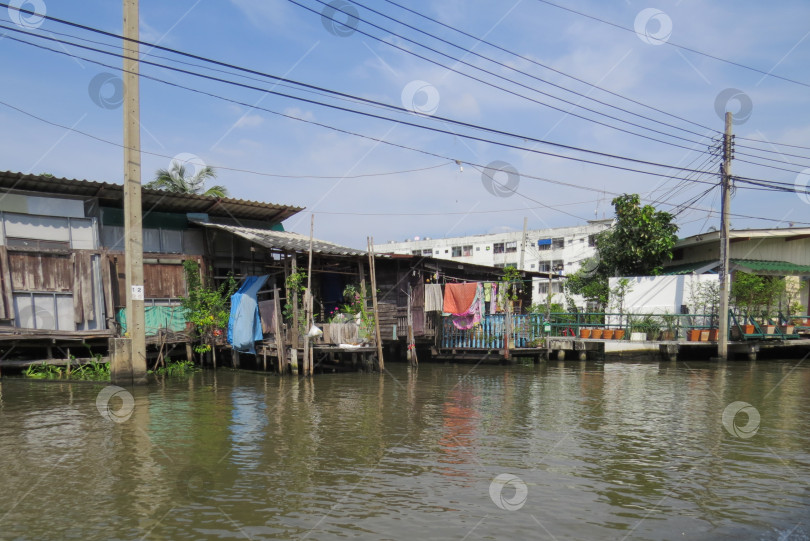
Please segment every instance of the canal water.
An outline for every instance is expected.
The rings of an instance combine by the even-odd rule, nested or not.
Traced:
[[[227,370],[207,371],[124,391],[96,383],[59,383],[6,378],[0,381],[0,538],[5,539],[582,539],[710,539],[807,540],[810,530],[810,360],[727,363],[556,363],[522,366],[421,365],[417,370],[389,362],[386,374],[323,374],[310,380]]]

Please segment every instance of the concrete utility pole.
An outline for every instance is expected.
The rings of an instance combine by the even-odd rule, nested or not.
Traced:
[[[117,340],[111,353],[111,380],[116,383],[141,383],[145,381],[146,373],[144,303],[142,224],[139,90],[139,43],[139,0],[123,0],[123,29],[124,41],[123,78],[124,100],[123,104],[124,178],[124,195],[126,278],[126,317],[128,338]]]
[[[731,163],[733,156],[732,113],[726,111],[725,118],[725,128],[722,148],[723,152],[723,159],[721,181],[721,202],[720,257],[721,262],[720,281],[719,323],[718,356],[721,360],[727,359],[728,349],[728,314],[730,285],[729,268],[729,219],[731,176]]]
[[[528,217],[524,217],[523,229],[522,236],[520,256],[519,265],[518,269],[522,271],[524,268],[525,254],[527,237]]]

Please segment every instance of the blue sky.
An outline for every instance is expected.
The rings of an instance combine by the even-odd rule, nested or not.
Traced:
[[[637,192],[663,210],[694,199],[710,185],[665,178],[685,173],[655,169],[661,175],[647,176],[466,139],[451,133],[466,133],[550,152],[636,167],[629,164],[437,122],[438,116],[552,142],[682,167],[716,168],[717,161],[701,154],[709,144],[704,138],[619,111],[539,82],[538,78],[649,117],[710,135],[707,130],[670,118],[534,65],[528,58],[640,102],[719,131],[724,127],[715,104],[726,89],[737,89],[743,98],[728,100],[727,109],[737,114],[736,136],[810,147],[810,89],[673,47],[674,43],[810,84],[810,5],[806,1],[762,2],[603,2],[576,0],[564,6],[642,32],[638,35],[535,0],[500,2],[487,1],[399,2],[418,12],[522,55],[522,59],[448,30],[382,0],[357,2],[523,72],[516,72],[416,33],[355,5],[361,18],[354,33],[344,27],[330,33],[320,15],[325,6],[316,0],[296,0],[314,13],[286,0],[174,1],[141,0],[141,40],[380,102],[413,109],[422,114],[396,112],[224,74],[217,76],[450,131],[444,135],[142,65],[142,73],[248,104],[236,104],[150,80],[141,80],[142,148],[152,154],[143,155],[143,182],[178,155],[193,155],[215,168],[233,197],[303,206],[308,210],[284,223],[289,230],[309,233],[309,211],[315,212],[316,237],[362,248],[368,235],[380,242],[418,236],[437,237],[521,229],[525,215],[531,228],[575,225],[595,217],[612,216],[611,193]],[[1,101],[43,118],[121,144],[122,114],[112,82],[99,86],[99,78],[121,75],[112,69],[13,41],[13,36],[119,67],[120,59],[0,30]],[[122,149],[39,121],[0,104],[0,169],[121,183]],[[737,189],[732,204],[734,213],[771,218],[774,222],[733,218],[733,227],[787,227],[790,222],[810,222],[810,204],[797,194]],[[49,15],[120,34],[121,2],[36,0],[24,7],[43,6]],[[806,181],[796,173],[810,167],[810,151],[738,141],[763,148],[789,172],[735,161],[734,174],[790,183]],[[45,20],[14,21],[14,13],[1,8],[2,24],[61,39],[59,32],[116,45],[114,40]],[[505,161],[518,172],[516,193],[489,192],[476,165]],[[719,218],[702,210],[688,210],[677,215],[684,235],[719,227]],[[577,104],[691,140],[683,141],[608,119],[535,93],[533,89],[564,97]],[[397,49],[394,44],[533,99],[560,107],[562,112],[468,78]],[[444,156],[434,157],[273,114],[261,108]],[[658,143],[574,117],[568,110],[693,149]],[[492,72],[493,76],[444,58],[393,35],[390,30]],[[719,208],[718,188],[693,203],[701,209]],[[341,178],[425,168],[432,169],[393,175]],[[580,188],[531,179],[530,175],[560,181]],[[302,177],[277,178],[243,171]],[[202,68],[184,66],[197,73],[212,73]],[[506,184],[508,177],[502,172],[495,180]],[[803,160],[783,153],[809,156]]]

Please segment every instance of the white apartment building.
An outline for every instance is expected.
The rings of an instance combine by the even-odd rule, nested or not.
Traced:
[[[565,304],[563,293],[564,275],[572,273],[579,269],[581,262],[595,254],[594,235],[612,226],[612,220],[590,220],[587,225],[526,231],[525,246],[522,231],[435,239],[415,237],[403,242],[390,241],[385,244],[377,244],[373,247],[379,253],[386,253],[418,255],[496,267],[519,266],[523,249],[523,270],[556,273],[560,278],[551,278],[552,303]],[[548,280],[535,278],[532,285],[534,303],[545,304],[547,297],[549,285]],[[578,305],[583,304],[583,299],[574,298]]]

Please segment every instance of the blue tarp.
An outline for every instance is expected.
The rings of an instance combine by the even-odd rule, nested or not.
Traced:
[[[248,276],[235,294],[231,298],[231,311],[228,326],[227,340],[236,351],[255,354],[255,347],[254,342],[262,339],[261,323],[258,310],[257,293],[269,278],[268,274],[261,276]]]

